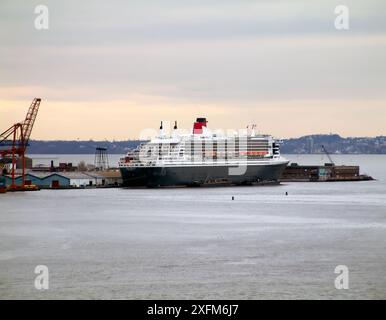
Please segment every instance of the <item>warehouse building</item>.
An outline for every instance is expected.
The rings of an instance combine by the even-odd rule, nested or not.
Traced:
[[[61,175],[55,173],[37,172],[27,173],[25,176],[25,185],[35,185],[42,188],[68,187],[70,186],[70,179]],[[15,176],[15,181],[16,185],[21,185],[22,181],[21,175]],[[6,184],[11,186],[12,180],[12,176],[6,176]]]
[[[107,186],[118,186],[122,184],[122,178],[121,174],[119,170],[109,170],[107,171],[101,171],[90,173],[89,171],[87,174],[98,177],[97,178],[96,182],[98,185]]]
[[[67,178],[61,175],[55,174],[57,173],[39,172],[31,172],[26,175],[25,180],[26,184],[29,185],[31,184],[46,188],[63,186],[63,187],[71,185],[70,184],[70,180]],[[20,179],[21,182],[21,176],[19,179]]]
[[[75,187],[80,187],[93,186],[98,185],[97,182],[94,177],[85,173],[81,172],[60,172],[62,173],[57,173],[57,175],[62,176],[70,180],[70,186]]]
[[[25,175],[25,185],[35,185],[41,188],[75,188],[99,186],[121,186],[122,180],[119,172],[53,172],[43,172],[33,171]],[[14,177],[16,185],[21,185],[22,181],[21,174]],[[5,178],[6,185],[11,185],[12,181],[12,177],[8,174]]]

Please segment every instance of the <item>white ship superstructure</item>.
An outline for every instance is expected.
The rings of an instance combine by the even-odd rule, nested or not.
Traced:
[[[269,135],[256,134],[254,127],[249,130],[240,130],[226,135],[220,132],[213,132],[207,128],[207,122],[205,118],[198,118],[194,125],[191,133],[183,133],[179,132],[176,124],[171,134],[166,135],[161,122],[160,135],[147,142],[142,144],[136,149],[128,153],[119,163],[125,185],[131,185],[137,183],[141,180],[139,184],[162,185],[197,185],[220,182],[223,183],[251,183],[271,180],[277,181],[276,169],[271,179],[265,170],[251,170],[252,167],[268,168],[272,166],[284,169],[288,161],[280,156],[280,142]],[[244,167],[245,171],[234,168]],[[146,170],[158,168],[162,170]]]

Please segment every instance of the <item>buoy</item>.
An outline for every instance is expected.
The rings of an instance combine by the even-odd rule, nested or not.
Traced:
[[[232,196],[232,202],[234,200],[234,196]]]
[[[285,195],[288,196],[288,192],[286,192]]]

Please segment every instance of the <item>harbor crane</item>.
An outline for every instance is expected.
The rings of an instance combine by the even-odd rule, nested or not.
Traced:
[[[325,153],[329,160],[332,166],[335,166],[335,164],[332,159],[330,155],[326,149],[324,145],[321,145],[321,147],[324,153]]]
[[[0,134],[0,162],[11,164],[11,172],[12,182],[9,188],[10,191],[22,191],[27,190],[25,183],[25,156],[30,137],[38,112],[41,101],[41,98],[35,98],[32,102],[29,108],[26,116],[24,120],[13,125],[7,130]],[[16,163],[17,159],[21,159],[22,165],[22,180],[21,185],[16,185],[15,180]]]

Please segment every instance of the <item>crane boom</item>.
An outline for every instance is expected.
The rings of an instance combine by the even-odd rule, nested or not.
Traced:
[[[22,124],[23,128],[23,141],[24,147],[25,149],[28,145],[29,140],[35,120],[36,119],[40,104],[41,100],[40,98],[35,98],[32,102],[30,106],[25,119]]]
[[[35,98],[32,102],[30,106],[24,121],[17,124],[22,126],[21,132],[18,137],[16,144],[19,148],[23,148],[25,150],[28,145],[29,140],[35,120],[36,120],[37,115],[41,101],[41,98]],[[12,135],[14,131],[14,125],[7,130],[0,134],[0,147],[12,145],[12,142],[9,140]]]
[[[329,160],[332,165],[336,165],[335,164],[332,159],[330,155],[327,151],[324,145],[320,146],[322,147],[322,149],[327,156]]]

